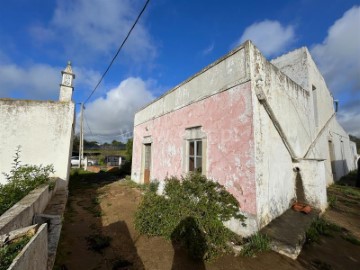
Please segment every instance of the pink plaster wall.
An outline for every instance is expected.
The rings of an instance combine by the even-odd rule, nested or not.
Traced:
[[[251,101],[251,83],[247,82],[183,108],[136,126],[134,130],[133,167],[133,173],[140,174],[141,166],[141,157],[143,138],[150,135],[152,139],[152,163],[151,178],[161,180],[172,175],[180,177],[183,173],[183,158],[185,129],[194,126],[202,126],[202,130],[207,136],[207,164],[206,175],[224,185],[239,201],[242,210],[251,214],[256,214],[256,196],[254,150],[253,125],[253,115]]]

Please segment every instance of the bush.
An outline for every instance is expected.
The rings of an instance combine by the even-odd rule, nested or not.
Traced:
[[[52,165],[45,166],[25,165],[21,165],[20,160],[20,147],[18,147],[15,154],[13,163],[12,168],[9,174],[4,173],[7,180],[7,184],[0,184],[0,215],[1,215],[30,192],[37,187],[43,184],[49,183],[49,174],[55,172]]]
[[[231,231],[224,226],[223,222],[232,218],[236,218],[243,222],[245,218],[239,212],[239,203],[231,194],[227,192],[223,186],[216,182],[209,180],[204,176],[197,173],[191,173],[180,180],[174,177],[165,180],[164,196],[158,195],[153,191],[157,189],[150,189],[146,192],[135,216],[135,227],[140,233],[152,236],[162,236],[186,247],[192,257],[199,259],[211,260],[230,248],[227,243],[234,235]]]

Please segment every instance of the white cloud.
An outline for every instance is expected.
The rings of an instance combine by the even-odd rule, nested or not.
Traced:
[[[59,90],[58,86],[61,80],[60,69],[55,68],[45,64],[36,64],[29,67],[21,67],[12,63],[0,65],[0,85],[2,86],[0,89],[0,96],[4,98],[20,96],[23,98],[40,99],[52,99],[57,98],[59,94]]]
[[[357,106],[355,107],[350,108],[346,108],[342,111],[338,113],[338,119],[342,126],[348,133],[360,138],[360,106],[358,105],[360,101],[360,99],[358,100],[357,101]]]
[[[360,22],[360,6],[355,6],[349,10],[329,28],[327,37],[321,44],[317,44],[312,48],[311,52],[320,69],[325,77],[330,87],[334,93],[342,91],[344,85],[349,85],[352,91],[360,91],[360,36],[359,32]]]
[[[61,82],[61,71],[66,67],[61,67],[51,66],[47,64],[37,63],[23,67],[12,63],[9,59],[9,62],[5,64],[0,64],[0,85],[2,86],[0,89],[0,98],[16,98],[20,97],[23,99],[48,99],[57,100],[59,96],[59,85]],[[93,87],[100,77],[99,73],[92,70],[86,70],[88,69],[74,67],[74,73],[76,73],[76,78],[74,82],[75,88],[75,92],[78,86],[82,86]]]
[[[350,9],[338,20],[329,28],[327,36],[322,43],[314,46],[311,51],[312,54],[336,99],[340,100],[339,120],[342,125],[349,133],[360,136],[360,58],[360,37],[359,33],[360,19],[360,6],[355,6]]]
[[[204,55],[207,55],[212,52],[215,46],[214,43],[212,43],[202,51],[203,56]]]
[[[265,56],[270,56],[277,55],[283,52],[287,49],[289,45],[293,42],[295,37],[294,28],[292,25],[286,26],[281,25],[279,21],[265,20],[260,22],[255,23],[246,28],[244,32],[240,38],[235,45],[239,45],[248,40],[252,40],[253,42],[260,50]]]
[[[85,0],[63,1],[58,0],[56,9],[48,26],[34,26],[30,29],[33,36],[39,41],[52,41],[61,42],[65,48],[67,52],[82,52],[79,57],[95,57],[99,54],[113,55],[120,44],[126,35],[138,14],[143,1],[117,0]],[[144,24],[144,17],[142,17],[134,29],[123,49],[134,60],[140,62],[153,59],[156,55],[156,49],[149,33]]]
[[[154,97],[150,90],[150,89],[154,83],[153,81],[144,81],[140,78],[129,77],[121,82],[117,87],[108,91],[105,97],[101,97],[86,105],[85,113],[85,117],[93,135],[89,132],[86,125],[84,123],[84,131],[87,139],[102,142],[115,139],[119,140],[120,139],[119,135],[126,132],[131,132],[133,129],[133,123],[135,112],[139,110],[140,108],[154,99]],[[78,117],[77,123],[79,123],[79,114]]]

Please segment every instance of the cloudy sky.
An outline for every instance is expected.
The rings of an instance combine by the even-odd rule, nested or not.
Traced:
[[[235,46],[248,39],[252,40],[269,60],[286,52],[302,46],[308,47],[324,76],[334,96],[340,103],[338,118],[347,131],[360,137],[360,6],[358,0],[324,0],[272,1],[200,0],[196,1],[152,0],[144,14],[103,82],[86,105],[85,116],[85,138],[102,142],[123,139],[132,129],[134,113],[141,107],[225,54]],[[2,2],[0,13],[0,98],[57,99],[59,93],[60,71],[65,68],[67,61],[71,60],[76,74],[74,99],[76,103],[85,101],[103,73],[146,0],[13,0]]]

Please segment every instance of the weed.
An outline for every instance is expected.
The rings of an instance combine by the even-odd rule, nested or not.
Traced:
[[[12,262],[30,240],[32,236],[24,236],[22,238],[7,244],[4,246],[0,248],[0,270],[6,270],[10,266]]]
[[[101,253],[102,253],[103,249],[104,249],[109,246],[112,239],[111,237],[102,235],[100,234],[96,234],[86,237],[86,238],[89,248],[90,249],[96,252]]]
[[[100,217],[104,215],[104,213],[100,210],[97,210],[93,211],[94,218],[95,217]]]
[[[125,180],[121,181],[121,184],[124,184],[132,188],[141,188],[142,185],[141,185],[137,183],[130,179],[132,178],[129,177],[125,177]]]
[[[56,185],[56,181],[52,179],[49,181],[49,188],[50,192],[52,189],[53,191]]]
[[[314,220],[309,228],[306,232],[306,241],[309,243],[314,242],[318,242],[320,238],[321,235],[329,236],[333,236],[333,232],[340,232],[342,229],[338,226],[329,222],[328,222],[322,218],[318,218]]]
[[[344,191],[345,194],[352,197],[355,197],[355,199],[360,199],[360,190],[358,189],[357,189],[350,187],[346,187]]]
[[[266,251],[270,250],[270,240],[268,236],[258,233],[256,233],[249,238],[245,241],[245,245],[241,252],[241,255],[245,256],[250,257],[256,254],[257,253]]]
[[[95,197],[91,199],[91,203],[96,206],[97,205],[101,204],[100,203],[100,201],[98,197]]]
[[[351,243],[355,245],[356,245],[360,246],[360,241],[351,234],[349,233],[342,235],[342,238]]]
[[[337,197],[334,195],[329,195],[328,197],[328,201],[329,205],[331,208],[335,208],[337,204]]]

